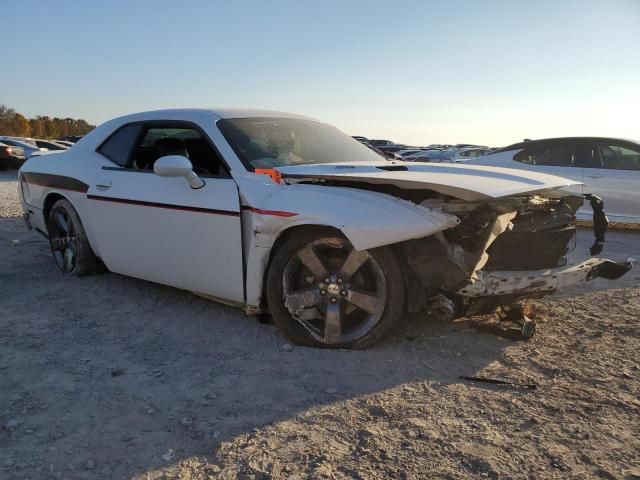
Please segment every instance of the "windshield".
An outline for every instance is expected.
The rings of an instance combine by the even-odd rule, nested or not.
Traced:
[[[220,120],[217,124],[226,139],[240,159],[249,170],[260,168],[341,162],[368,161],[381,161],[383,157],[332,126],[311,120],[284,118],[239,118]]]

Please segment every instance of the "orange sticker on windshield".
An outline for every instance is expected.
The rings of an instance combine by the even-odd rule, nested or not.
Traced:
[[[279,184],[282,183],[282,178],[281,174],[278,170],[274,169],[261,169],[257,168],[253,171],[258,174],[264,174],[270,176],[270,177],[274,182]]]

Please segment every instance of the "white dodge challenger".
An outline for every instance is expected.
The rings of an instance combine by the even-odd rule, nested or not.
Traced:
[[[132,114],[103,123],[66,152],[29,159],[19,171],[19,191],[27,225],[48,238],[56,265],[64,274],[85,275],[102,269],[179,288],[243,309],[250,314],[270,314],[281,330],[295,343],[312,346],[362,348],[379,341],[406,311],[428,310],[434,302],[448,305],[454,316],[485,312],[521,299],[547,294],[567,285],[600,277],[615,279],[624,274],[631,265],[597,258],[572,266],[566,256],[575,234],[574,215],[584,199],[561,190],[576,182],[542,173],[490,167],[389,161],[330,125],[302,116],[271,111],[183,109]],[[596,252],[603,239],[602,222],[597,222]]]

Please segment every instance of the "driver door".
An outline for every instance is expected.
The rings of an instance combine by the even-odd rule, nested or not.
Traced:
[[[153,124],[132,124],[122,127],[98,149],[98,153],[115,163],[111,166],[103,166],[88,192],[88,207],[94,221],[92,225],[99,253],[106,266],[114,272],[216,297],[234,304],[243,304],[244,296],[239,194],[236,185],[206,134],[193,124],[177,122],[153,122]],[[154,160],[165,155],[183,155],[190,159],[195,171],[206,182],[202,188],[192,189],[186,179],[181,177],[161,177],[153,173]]]

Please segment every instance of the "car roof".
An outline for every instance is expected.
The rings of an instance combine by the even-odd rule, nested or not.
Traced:
[[[261,117],[272,118],[286,118],[319,121],[310,117],[279,111],[255,109],[221,108],[212,109],[200,108],[186,108],[182,109],[167,109],[139,112],[110,119],[98,126],[80,139],[74,145],[75,151],[92,150],[110,134],[118,128],[126,124],[131,123],[166,120],[167,121],[190,121],[212,123],[222,119]]]
[[[310,117],[297,114],[272,110],[233,108],[186,108],[184,109],[168,109],[140,112],[118,118],[133,117],[144,117],[144,119],[148,119],[168,117],[168,118],[193,114],[209,114],[221,119],[260,117],[295,118],[297,119],[316,120]]]
[[[628,142],[636,144],[640,143],[630,139],[611,137],[576,136],[573,137],[559,137],[522,141],[496,150],[494,153],[498,153],[512,150],[521,149],[538,144],[562,142],[567,141],[587,140],[594,141],[607,141]]]

